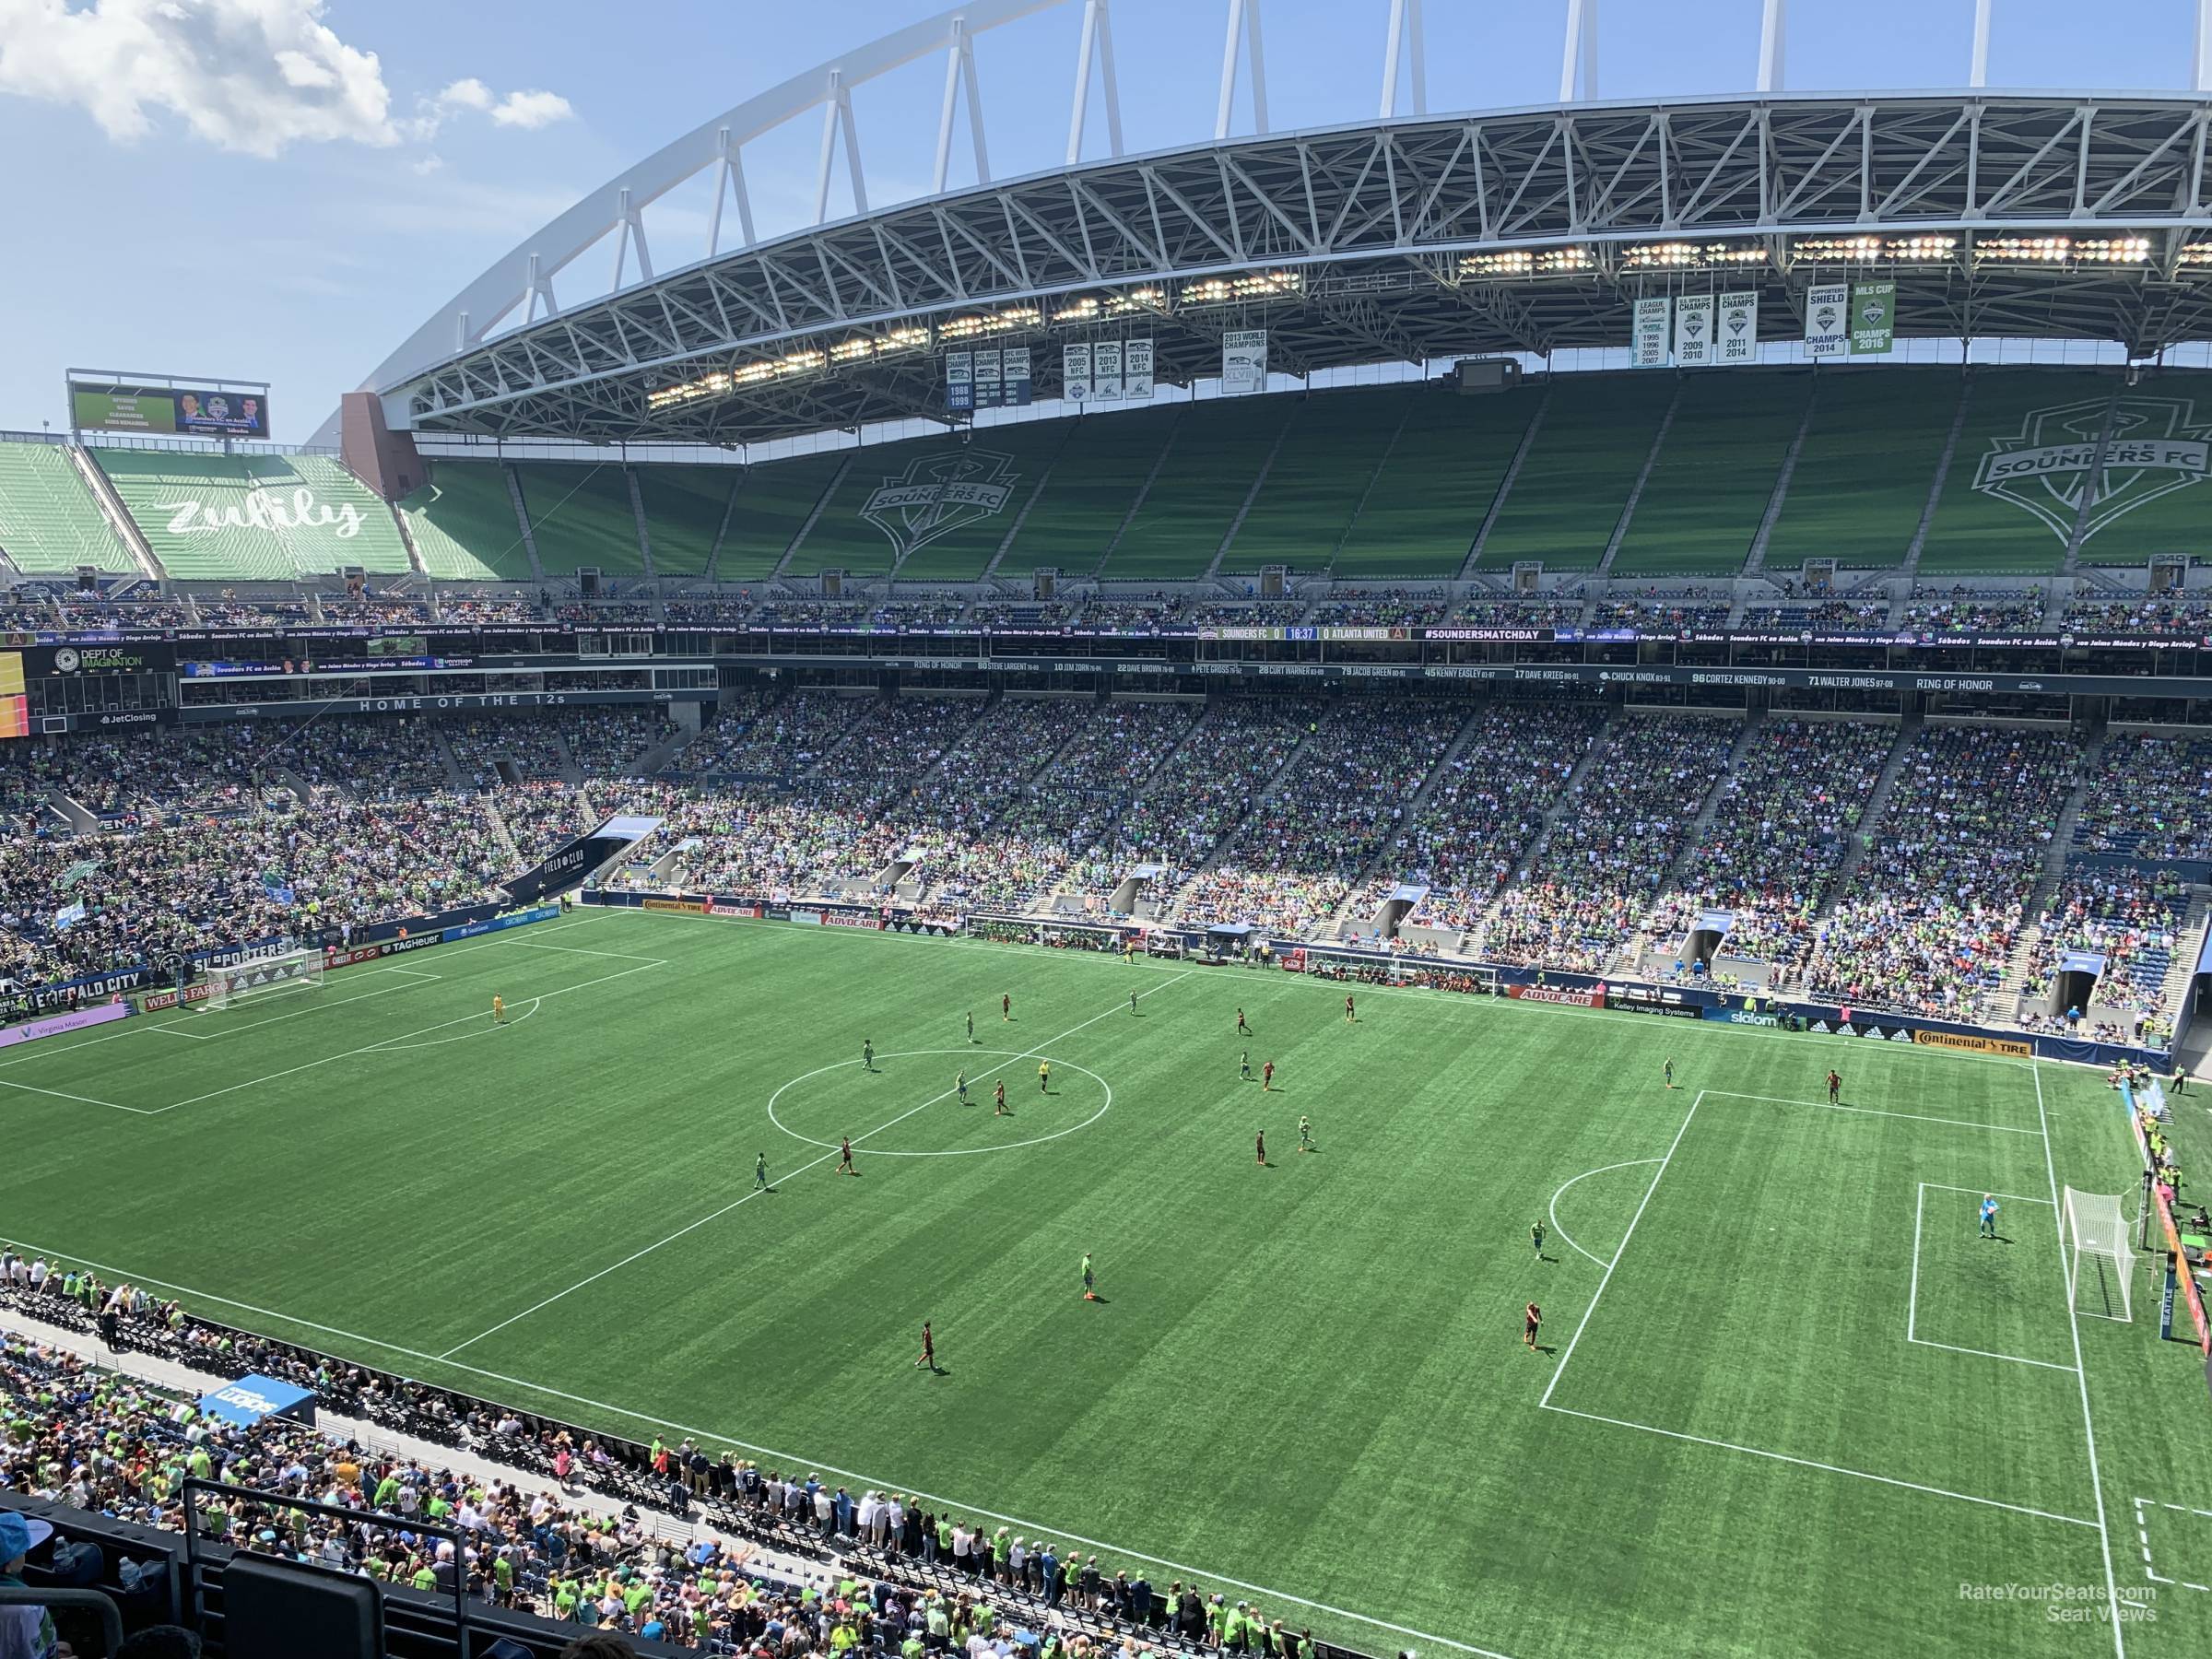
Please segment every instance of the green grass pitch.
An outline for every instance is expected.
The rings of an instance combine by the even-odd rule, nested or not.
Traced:
[[[639,1439],[683,1432],[851,1484],[915,1491],[1168,1580],[1194,1578],[1368,1652],[1586,1654],[2202,1653],[2211,1630],[2211,1418],[2194,1350],[2156,1341],[2156,1282],[2138,1259],[2131,1324],[2070,1312],[2054,1189],[2134,1194],[2136,1170],[2117,1103],[2096,1074],[1876,1043],[1422,993],[1363,990],[1347,1026],[1341,985],[1291,975],[865,933],[612,911],[424,951],[218,1013],[142,1018],[0,1056],[7,1126],[0,1231],[25,1248],[175,1291],[201,1312]],[[1974,1237],[1982,1193],[2003,1194],[1998,1242]],[[1274,1092],[1237,1077],[1242,1049],[1277,1067]],[[940,1373],[913,1366],[923,1320],[935,1322]],[[1542,1304],[1542,1351],[1522,1345],[1522,1305]],[[2109,1584],[2132,1602],[2117,1632],[2101,1610]],[[833,1147],[853,1136],[858,1178],[835,1175]],[[1843,1074],[1842,1111],[1822,1099],[1830,1064]],[[1081,1299],[1087,1251],[1102,1300]],[[760,1151],[775,1190],[752,1194]]]

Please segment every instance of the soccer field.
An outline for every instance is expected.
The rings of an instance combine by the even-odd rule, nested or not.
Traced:
[[[196,1310],[377,1365],[638,1438],[679,1433],[847,1484],[918,1493],[1168,1581],[1194,1578],[1351,1646],[1512,1654],[2202,1653],[2212,1629],[2212,1417],[2195,1349],[2158,1341],[2156,1279],[2138,1257],[2130,1324],[2069,1311],[2059,1189],[2135,1195],[2139,1171],[2116,1099],[2090,1071],[1712,1024],[1363,987],[1348,1025],[1342,984],[1294,975],[821,928],[599,911],[334,974],[322,987],[42,1041],[0,1056],[7,1130],[0,1236],[172,1292]],[[922,1321],[934,1321],[940,1371],[914,1367]],[[1982,1194],[1999,1194],[1998,1240],[1975,1236]],[[1543,1306],[1541,1349],[1521,1342],[1527,1301]],[[833,1173],[850,1135],[858,1178]],[[1087,1251],[1101,1300],[1080,1296]]]

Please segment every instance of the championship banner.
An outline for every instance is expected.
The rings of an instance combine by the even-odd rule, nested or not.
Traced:
[[[1745,364],[1757,360],[1759,340],[1758,317],[1759,294],[1755,291],[1721,294],[1719,300],[1719,324],[1716,336],[1720,362],[1725,366]]]
[[[1253,394],[1264,391],[1267,374],[1267,337],[1265,330],[1226,330],[1222,336],[1221,392],[1225,395]]]
[[[1850,322],[1850,356],[1888,355],[1894,347],[1896,285],[1893,279],[1853,284]]]
[[[1807,288],[1803,347],[1807,358],[1842,357],[1850,348],[1849,320],[1850,293],[1847,284],[1831,284]]]
[[[1032,399],[1030,351],[1027,347],[1002,348],[1002,404],[1010,406],[1028,406]]]
[[[1660,368],[1667,365],[1669,343],[1671,300],[1663,298],[1642,299],[1634,301],[1631,346],[1631,366],[1637,368]]]
[[[1124,394],[1124,350],[1121,341],[1101,341],[1094,342],[1092,348],[1092,396],[1100,404],[1120,402]]]
[[[1677,368],[1709,366],[1712,361],[1714,298],[1711,295],[1693,296],[1686,295],[1679,300],[1676,307],[1674,335],[1674,356]]]
[[[1088,342],[1065,345],[1063,354],[1063,399],[1077,404],[1087,402],[1091,397],[1092,349]]]
[[[1149,401],[1154,395],[1154,342],[1151,337],[1125,341],[1124,354],[1124,396],[1127,401]]]
[[[979,408],[997,407],[1002,403],[1001,352],[995,348],[975,350],[973,371],[973,406]]]
[[[947,410],[953,412],[971,411],[974,406],[972,353],[967,350],[947,351],[945,358],[947,388],[946,398]]]

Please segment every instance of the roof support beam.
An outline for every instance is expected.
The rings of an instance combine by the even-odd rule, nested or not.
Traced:
[[[1085,0],[1085,10],[1077,60],[1066,160],[1071,167],[1079,163],[1086,126],[1094,56],[1098,65],[1107,123],[1110,155],[1118,159],[1123,154],[1123,139],[1111,26],[1110,0]]]
[[[1250,83],[1254,133],[1265,134],[1269,131],[1262,33],[1259,13],[1260,0],[1230,0],[1227,29],[1221,70],[1214,135],[1218,141],[1230,135],[1240,57],[1248,49],[1250,61]]]
[[[933,182],[934,192],[942,193],[947,187],[952,134],[959,94],[964,85],[978,183],[987,183],[990,178],[973,41],[964,17],[957,16],[950,19],[945,85],[938,130]]]

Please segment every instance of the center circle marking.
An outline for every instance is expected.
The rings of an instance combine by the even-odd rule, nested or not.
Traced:
[[[1000,1146],[930,1150],[901,1150],[870,1147],[871,1157],[918,1158],[967,1156],[1014,1151],[1055,1140],[1090,1126],[1111,1110],[1114,1094],[1111,1085],[1094,1070],[1044,1054],[971,1048],[888,1052],[877,1054],[877,1060],[956,1054],[996,1056],[1010,1060],[1046,1059],[1056,1068],[1088,1077],[1100,1086],[1105,1096],[1103,1103],[1089,1117],[1053,1133]],[[768,1116],[774,1126],[794,1138],[829,1151],[841,1150],[840,1144],[818,1139],[791,1127],[777,1115],[777,1104],[788,1091],[812,1079],[861,1063],[856,1061],[843,1061],[818,1067],[786,1081],[768,1100]],[[924,1105],[939,1104],[934,1099]]]

